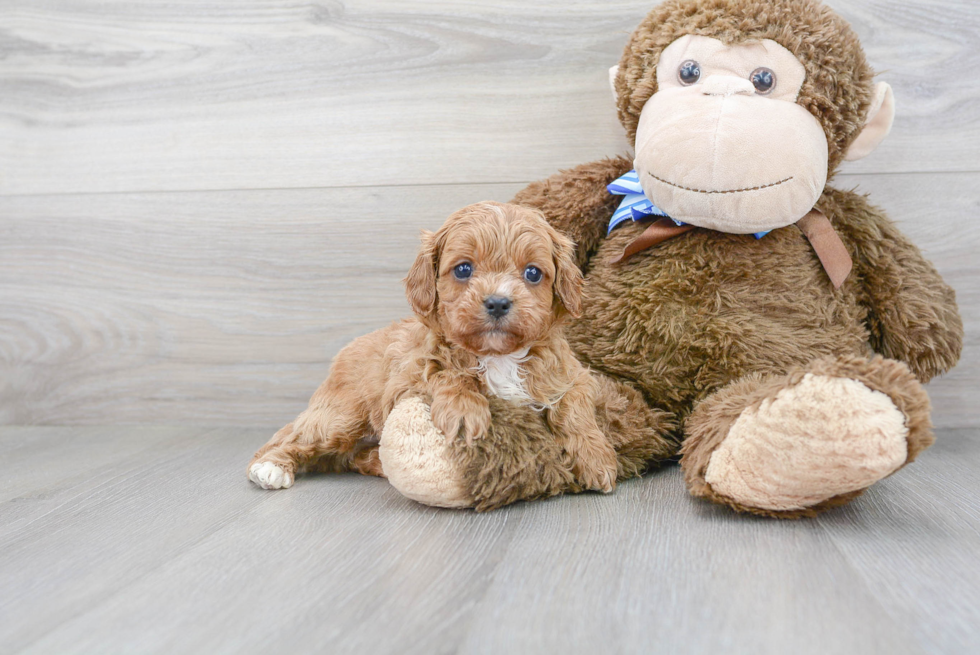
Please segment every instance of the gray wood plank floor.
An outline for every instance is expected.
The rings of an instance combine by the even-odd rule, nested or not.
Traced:
[[[401,497],[384,480],[348,475],[302,477],[292,490],[264,493],[246,482],[243,466],[268,432],[254,429],[0,427],[0,445],[5,453],[0,492],[0,651],[34,653],[286,653],[970,653],[980,648],[980,494],[974,480],[980,461],[980,431],[946,429],[919,461],[878,485],[857,502],[813,520],[781,522],[742,516],[687,497],[676,466],[624,484],[609,498],[590,494],[517,505],[489,514],[427,508]]]

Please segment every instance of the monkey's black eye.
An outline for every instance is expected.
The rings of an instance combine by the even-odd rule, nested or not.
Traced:
[[[471,277],[473,270],[472,264],[468,262],[463,262],[454,267],[453,274],[456,279],[462,281]]]
[[[678,70],[678,78],[683,85],[693,85],[699,80],[701,73],[699,64],[695,61],[691,60],[687,60],[681,64]]]
[[[524,270],[524,279],[531,284],[535,284],[541,281],[543,273],[537,267],[532,265],[528,265]]]
[[[750,79],[758,94],[767,94],[775,87],[776,81],[775,74],[769,68],[761,67],[752,72]]]

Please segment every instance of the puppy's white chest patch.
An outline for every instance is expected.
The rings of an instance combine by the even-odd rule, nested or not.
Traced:
[[[525,348],[506,355],[491,355],[480,357],[477,369],[490,393],[505,400],[532,401],[524,383],[525,372],[522,365],[526,361],[529,348]]]

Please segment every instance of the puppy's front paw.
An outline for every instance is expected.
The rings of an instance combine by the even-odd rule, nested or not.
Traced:
[[[464,418],[464,434],[467,444],[471,446],[475,439],[479,439],[486,435],[489,430],[492,418],[487,402],[486,406],[477,406],[469,413]]]
[[[249,479],[254,483],[264,489],[270,490],[291,487],[294,481],[292,473],[283,469],[283,468],[272,462],[267,461],[263,462],[257,462],[251,465],[248,472]]]
[[[594,447],[585,452],[576,454],[574,459],[573,474],[587,488],[600,491],[604,493],[610,493],[615,489],[618,467],[616,452],[609,443],[604,443],[604,447]],[[605,442],[604,436],[601,441]]]
[[[468,445],[472,444],[473,440],[481,438],[485,435],[490,426],[491,418],[488,401],[484,397],[477,394],[459,394],[451,395],[447,393],[434,396],[431,406],[431,418],[434,425],[446,436],[447,440],[453,440],[459,435],[461,428]]]

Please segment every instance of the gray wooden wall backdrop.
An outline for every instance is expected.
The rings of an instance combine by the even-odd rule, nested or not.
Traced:
[[[337,349],[352,338],[408,313],[399,282],[410,262],[420,227],[434,228],[454,208],[483,199],[506,200],[524,184],[565,167],[627,150],[606,83],[606,68],[616,62],[628,34],[654,1],[395,0],[294,2],[210,0],[0,0],[0,424],[68,424],[151,422],[276,425],[303,407]],[[892,135],[872,157],[844,169],[836,184],[866,191],[913,236],[957,290],[968,331],[965,356],[957,371],[930,386],[939,426],[980,426],[973,398],[980,387],[980,224],[980,4],[974,0],[833,0],[862,37],[872,63],[895,89],[899,112]]]

